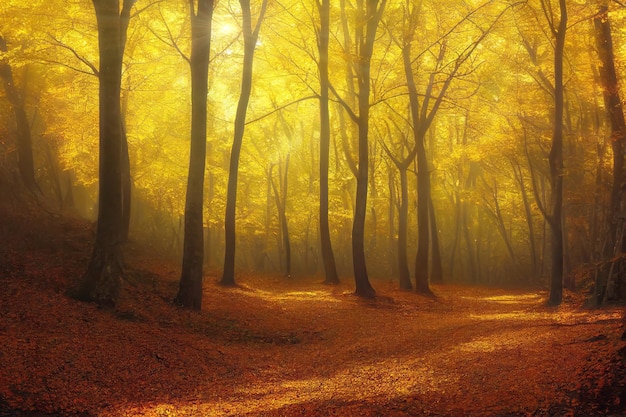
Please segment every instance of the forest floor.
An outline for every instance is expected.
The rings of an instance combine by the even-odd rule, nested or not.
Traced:
[[[90,225],[75,219],[0,207],[0,417],[109,416],[562,416],[626,415],[626,342],[621,337],[624,330],[624,306],[609,306],[598,309],[585,308],[583,296],[567,293],[563,305],[555,308],[546,307],[546,292],[480,288],[447,285],[433,286],[434,299],[398,290],[394,280],[373,281],[380,297],[365,301],[352,295],[353,285],[347,277],[339,286],[323,286],[320,278],[239,275],[237,288],[221,288],[215,276],[206,277],[203,312],[197,314],[174,307],[171,301],[176,293],[179,265],[140,248],[128,247],[126,282],[119,307],[109,311],[68,298],[64,292],[87,267],[94,233]]]

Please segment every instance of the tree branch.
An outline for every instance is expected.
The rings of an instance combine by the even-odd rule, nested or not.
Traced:
[[[311,99],[319,99],[319,95],[311,95],[313,96],[309,96],[303,97],[288,103],[280,106],[265,114],[254,119],[252,119],[248,121],[246,121],[246,125],[254,123],[263,119],[277,112],[297,103]]]
[[[85,74],[94,75],[99,78],[99,71],[97,67],[88,60],[81,55],[73,48],[67,45],[55,37],[51,34],[47,35],[53,40],[55,45],[67,50],[71,52],[77,59],[88,67],[92,71],[90,72],[86,71],[75,68],[67,64],[59,63],[61,62],[49,61],[51,62],[59,64]]]
[[[332,84],[329,84],[329,88],[336,98],[338,103],[344,108],[350,117],[355,123],[359,123],[359,116],[356,115],[350,107],[339,95]]]

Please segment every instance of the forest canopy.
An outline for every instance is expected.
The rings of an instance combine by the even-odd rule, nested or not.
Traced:
[[[548,283],[554,252],[553,227],[561,224],[565,283],[576,268],[605,259],[614,246],[621,193],[624,144],[608,97],[618,94],[626,56],[626,9],[621,3],[600,1],[459,1],[285,0],[253,1],[222,0],[212,3],[206,102],[206,139],[203,199],[204,264],[213,271],[222,269],[228,182],[232,174],[231,157],[242,93],[247,23],[256,33],[249,99],[242,121],[235,213],[237,236],[236,269],[290,274],[324,274],[320,241],[320,152],[325,132],[319,107],[325,96],[328,104],[328,224],[338,276],[353,275],[355,217],[364,209],[363,249],[370,277],[401,280],[426,270],[426,281],[532,285]],[[0,3],[0,115],[0,197],[9,200],[20,183],[91,220],[97,220],[99,169],[99,81],[101,77],[98,26],[93,4],[89,0],[10,1]],[[186,195],[189,173],[192,102],[192,1],[138,0],[130,4],[121,71],[120,110],[127,142],[131,176],[130,236],[178,259],[182,255]],[[551,166],[560,83],[562,92],[562,167]],[[562,216],[554,217],[555,177],[562,180]],[[27,129],[32,153],[32,181],[28,179],[23,137]],[[561,80],[555,64],[560,35],[563,41]],[[615,66],[615,85],[607,82],[608,61]],[[608,54],[604,24],[609,23],[611,46]],[[360,191],[368,197],[365,206],[354,201]],[[324,5],[328,7],[327,25],[322,25]],[[326,38],[327,58],[321,53]]]

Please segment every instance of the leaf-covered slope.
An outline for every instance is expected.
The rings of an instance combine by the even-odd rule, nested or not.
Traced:
[[[179,265],[140,248],[128,248],[125,290],[116,311],[108,311],[67,298],[64,292],[83,271],[89,256],[93,234],[90,226],[78,220],[3,207],[0,219],[0,347],[0,412],[0,416],[77,415],[89,416],[234,415],[296,416],[301,415],[537,415],[599,415],[620,413],[626,403],[624,360],[617,350],[624,351],[622,310],[616,306],[598,310],[584,310],[578,297],[570,294],[564,305],[556,309],[545,308],[545,293],[444,286],[434,286],[435,300],[396,290],[397,282],[376,282],[380,297],[373,302],[352,297],[349,283],[330,288],[320,284],[321,279],[297,277],[290,280],[269,276],[240,276],[241,286],[233,289],[216,286],[217,275],[205,277],[204,311],[198,314],[176,309],[170,302],[175,294]]]

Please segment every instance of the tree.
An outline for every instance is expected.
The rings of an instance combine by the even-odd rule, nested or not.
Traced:
[[[432,110],[428,113],[429,108],[428,101],[430,99],[435,77],[435,72],[431,73],[430,79],[421,109],[421,115],[416,85],[413,74],[411,54],[412,35],[408,36],[402,48],[402,54],[405,74],[409,95],[411,119],[418,169],[417,177],[418,185],[418,248],[416,256],[415,275],[416,290],[423,293],[430,294],[428,269],[429,253],[429,237],[430,229],[429,225],[430,195],[430,171],[428,167],[425,144],[425,135],[450,83],[452,75],[447,81],[441,91]],[[438,62],[442,62],[445,51],[445,45],[441,45]],[[418,13],[415,7],[412,13]],[[414,15],[412,20],[416,20]]]
[[[409,290],[412,289],[408,260],[407,247],[408,219],[408,208],[409,204],[408,189],[408,170],[413,163],[418,149],[414,146],[409,150],[408,155],[398,158],[383,144],[385,150],[400,174],[400,197],[398,217],[398,237],[397,242],[398,264],[399,280],[400,288]],[[408,142],[405,133],[400,131],[403,141],[402,148],[406,147]],[[391,132],[389,128],[389,136],[391,136]]]
[[[18,167],[21,179],[28,190],[34,192],[39,190],[35,178],[35,168],[32,143],[30,123],[26,112],[24,100],[24,92],[19,89],[16,84],[13,75],[13,70],[7,58],[0,59],[0,77],[4,82],[4,89],[15,117],[16,125],[16,139],[18,155]],[[0,53],[8,53],[7,44],[5,38],[0,34]]]
[[[603,1],[594,19],[594,32],[598,56],[600,60],[599,71],[605,107],[610,124],[610,141],[613,152],[613,176],[610,202],[611,212],[609,219],[610,223],[609,236],[616,236],[617,220],[620,214],[620,207],[622,202],[624,170],[624,144],[626,137],[626,125],[616,69],[608,6],[608,1]]]
[[[320,158],[319,167],[320,171],[319,210],[321,250],[324,264],[326,284],[335,284],[339,282],[330,234],[330,230],[328,213],[329,209],[329,162],[330,142],[329,83],[328,61],[330,28],[330,0],[317,0],[317,6],[320,18],[320,24],[317,30],[317,40],[319,56],[318,67],[319,71],[320,87],[319,109],[320,115]]]
[[[558,24],[548,0],[543,0],[542,5],[552,33],[555,39],[554,50],[554,127],[551,147],[548,160],[549,160],[551,184],[551,212],[547,219],[551,230],[552,257],[551,262],[551,274],[549,304],[554,305],[560,304],[562,300],[563,284],[563,273],[564,269],[563,258],[564,247],[563,242],[563,126],[564,100],[563,69],[565,40],[567,25],[567,8],[565,0],[559,0],[560,17]]]
[[[236,200],[237,267],[276,272],[284,268],[286,246],[278,206],[285,206],[282,183],[289,173],[286,205],[292,272],[325,270],[320,234],[327,228],[337,275],[353,272],[351,231],[355,230],[355,198],[359,167],[359,136],[363,120],[368,119],[368,167],[364,243],[368,277],[398,275],[399,240],[406,240],[408,269],[411,276],[420,238],[428,239],[428,258],[419,265],[430,286],[436,280],[436,238],[440,237],[446,280],[482,283],[526,283],[549,269],[551,227],[537,205],[542,204],[551,215],[549,154],[554,124],[553,37],[538,0],[521,7],[498,1],[388,1],[376,34],[370,66],[369,114],[358,121],[366,27],[367,1],[278,0],[279,13],[268,12],[254,54],[253,89],[245,120],[245,131],[238,168],[239,195]],[[95,13],[83,3],[8,0],[0,5],[3,36],[10,45],[0,58],[11,64],[15,85],[21,90],[31,130],[37,183],[45,196],[52,192],[60,200],[72,190],[79,213],[93,219],[97,212],[98,160],[97,106],[98,52]],[[133,172],[131,238],[183,258],[186,199],[181,197],[189,186],[190,146],[181,134],[189,129],[192,110],[191,74],[181,54],[191,58],[189,3],[156,1],[145,13],[134,8],[122,65],[120,129],[128,128],[128,158],[121,138],[122,158]],[[563,158],[570,169],[564,171],[562,226],[564,257],[569,253],[572,267],[597,259],[611,213],[611,187],[621,184],[619,168],[612,168],[612,154],[621,161],[619,139],[612,140],[610,120],[603,115],[614,106],[603,104],[598,57],[588,24],[605,2],[567,2],[570,23],[567,32],[563,118]],[[224,256],[224,228],[231,149],[242,76],[243,39],[239,2],[214,8],[211,39],[203,218],[204,226],[204,262]],[[415,148],[414,126],[423,133],[425,125],[413,122],[402,48],[411,37],[409,60],[417,97],[418,116],[429,115],[442,91],[446,93],[424,136],[425,162],[408,166],[406,201],[400,171],[382,150],[386,147],[399,162]],[[0,85],[0,169],[18,171],[14,113],[4,85]],[[617,81],[621,70],[623,33],[615,30],[624,20],[624,10],[609,1]],[[426,221],[416,223],[427,211],[414,203],[427,194],[418,189],[417,175],[431,176]],[[328,129],[324,108],[326,65],[329,88]],[[253,30],[262,2],[250,2]],[[290,135],[272,131],[281,119],[290,126]],[[504,8],[515,9],[491,29],[490,24]],[[273,180],[281,199],[276,206],[269,170],[274,163]],[[12,195],[13,184],[5,181],[2,195]],[[397,228],[407,204],[407,227]],[[557,25],[559,19],[558,0],[551,0]],[[324,160],[326,131],[329,136],[327,165]],[[473,52],[474,43],[487,31],[488,35]],[[329,14],[329,36],[326,40],[326,6]],[[413,10],[418,10],[416,25],[409,21]],[[121,163],[122,179],[129,170]],[[123,194],[122,208],[131,200]],[[446,78],[456,71],[448,88]],[[386,121],[394,134],[385,131]]]
[[[203,218],[204,196],[204,186],[206,154],[207,116],[208,75],[210,53],[212,17],[214,6],[214,0],[201,0],[197,1],[189,0],[192,38],[191,56],[189,60],[191,71],[192,117],[191,126],[191,147],[185,209],[185,216],[182,270],[178,294],[176,298],[176,303],[191,309],[200,310],[202,305],[202,292],[204,249],[204,225]]]
[[[609,15],[608,1],[602,1],[597,14],[593,20],[597,53],[600,61],[599,72],[605,109],[609,120],[610,128],[610,141],[613,154],[613,171],[610,195],[610,210],[607,220],[607,230],[606,241],[614,244],[605,246],[605,251],[602,255],[606,257],[613,257],[624,251],[626,245],[623,233],[619,227],[623,227],[624,187],[625,168],[624,157],[624,147],[626,140],[626,125],[615,62],[615,55],[613,45],[611,25]],[[613,265],[607,270],[606,287],[601,301],[612,295],[610,289],[612,285],[612,272],[614,268]]]
[[[288,178],[290,155],[287,154],[284,164],[284,171],[281,163],[278,170],[279,185],[276,184],[273,174],[274,164],[272,164],[269,170],[268,175],[278,212],[278,216],[282,239],[282,246],[285,256],[284,266],[285,270],[285,276],[290,277],[291,275],[291,247],[286,210]]]
[[[239,169],[239,162],[245,126],[246,115],[252,88],[253,63],[255,51],[261,25],[265,16],[267,5],[267,0],[263,0],[256,24],[252,27],[250,0],[239,0],[241,5],[244,43],[244,57],[240,95],[237,107],[232,148],[230,158],[225,219],[225,251],[223,273],[220,284],[230,286],[235,285],[235,260],[236,238],[236,213],[237,185]]]
[[[370,68],[377,28],[385,8],[386,0],[365,0],[365,10],[358,10],[356,29],[358,44],[357,66],[356,70],[358,89],[358,116],[352,116],[358,126],[358,164],[355,208],[352,231],[352,244],[353,264],[356,289],[356,295],[367,298],[375,298],[375,291],[369,281],[366,263],[364,242],[365,238],[365,222],[367,206],[367,201],[369,166],[369,134],[370,88]]]
[[[122,60],[130,12],[135,0],[124,0],[121,12],[119,0],[93,0],[97,21],[100,63],[99,76],[99,185],[98,220],[93,254],[87,269],[73,293],[76,298],[85,301],[92,301],[107,307],[112,307],[116,304],[119,294],[123,272],[122,245],[124,239],[123,228],[122,157],[124,135],[122,129],[120,102],[121,76]]]
[[[436,47],[438,50],[430,52],[436,57],[434,65],[428,77],[421,101],[416,82],[414,66],[424,54],[420,53],[414,58],[412,48],[421,12],[421,3],[411,6],[408,2],[403,17],[404,29],[403,36],[399,44],[402,54],[402,60],[409,100],[410,123],[417,160],[418,245],[415,268],[415,283],[417,291],[426,294],[430,294],[429,277],[430,233],[438,231],[430,225],[434,220],[434,209],[431,213],[431,184],[425,140],[427,134],[453,80],[464,75],[459,72],[491,30],[506,10],[499,13],[486,30],[479,28],[481,34],[468,45],[460,49],[451,63],[447,63],[448,39],[449,35],[462,24],[466,22],[476,25],[472,19],[479,9],[485,8],[485,4],[471,11],[428,48]],[[436,269],[439,275],[442,267],[437,264]],[[450,70],[444,70],[449,64]],[[442,79],[437,79],[441,72]],[[436,256],[440,263],[440,257]]]

